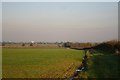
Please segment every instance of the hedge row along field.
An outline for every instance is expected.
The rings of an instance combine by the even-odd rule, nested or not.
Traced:
[[[120,56],[115,55],[114,53],[110,53],[97,51],[98,52],[96,52],[92,55],[89,57],[88,62],[88,69],[86,71],[82,72],[81,73],[78,78],[96,78],[101,79],[102,77],[102,79],[106,78],[110,78],[119,79],[120,75]]]
[[[31,49],[25,48],[27,49],[9,48],[3,48],[2,59],[3,57],[3,70],[2,72],[3,78],[69,78],[73,73],[75,69],[79,66],[80,66],[82,59],[84,55],[84,52],[81,50],[63,49]]]

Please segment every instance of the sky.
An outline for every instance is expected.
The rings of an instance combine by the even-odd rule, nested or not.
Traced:
[[[59,42],[63,41],[80,42],[98,42],[111,40],[116,39],[118,39],[118,3],[116,2],[3,2],[2,5],[2,40],[5,41],[13,41],[18,42],[25,41],[37,41],[44,42],[42,41],[49,42]]]
[[[0,1],[0,43],[2,40],[2,3]]]
[[[0,0],[3,2],[116,2],[120,1],[120,0]]]

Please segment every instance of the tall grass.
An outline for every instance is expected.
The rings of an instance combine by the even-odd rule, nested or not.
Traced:
[[[93,56],[89,58],[88,63],[88,70],[86,72],[82,72],[81,74],[81,78],[99,78],[97,79],[102,78],[117,78],[115,79],[119,78],[120,74],[119,75],[120,71],[120,64],[119,66],[120,62],[120,57],[115,55],[116,54],[104,53],[98,52],[94,54],[93,55]]]

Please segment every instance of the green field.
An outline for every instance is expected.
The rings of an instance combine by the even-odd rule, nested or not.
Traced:
[[[84,55],[84,52],[81,50],[63,49],[30,49],[26,48],[26,49],[9,48],[3,48],[2,58],[3,58],[2,74],[3,78],[61,78],[70,77],[73,73],[76,68],[81,64],[81,61]]]
[[[101,52],[97,52],[90,56],[88,60],[88,65],[87,70],[82,72],[79,77],[80,78],[101,78],[99,79],[104,78],[115,78],[116,79],[120,77],[120,56],[115,55],[114,53]]]
[[[84,51],[82,50],[62,49],[40,49],[24,48],[26,49],[18,48],[3,48],[2,58],[3,58],[2,74],[3,78],[69,78],[80,65],[83,57],[84,55]],[[91,55],[89,53],[87,70],[85,70],[79,74],[78,78],[118,78],[120,75],[120,57],[115,55],[116,54],[111,53],[99,52],[99,51]]]

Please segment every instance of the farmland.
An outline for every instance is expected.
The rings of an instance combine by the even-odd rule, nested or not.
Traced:
[[[58,44],[54,44],[55,46],[48,44],[43,45],[43,44],[40,45],[35,47],[35,46],[12,46],[5,46],[4,45],[2,54],[3,62],[2,69],[3,75],[2,73],[3,78],[71,78],[78,69],[80,70],[80,68],[79,68],[83,62],[84,52],[86,52],[86,53],[88,57],[86,61],[87,65],[83,67],[86,68],[79,72],[80,73],[76,76],[73,77],[75,78],[119,78],[120,74],[120,54],[115,52],[117,51],[117,48],[119,51],[119,46],[112,45],[107,43],[102,43],[93,48],[89,49],[90,48],[86,48],[87,50],[78,48],[74,49],[70,49],[70,47],[60,47],[56,45]],[[75,48],[77,45],[75,46],[74,44]],[[91,52],[92,49],[92,54]],[[79,45],[78,47],[80,47]],[[82,50],[86,50],[84,51]],[[51,46],[48,46],[49,45]]]
[[[120,74],[120,57],[115,55],[116,54],[104,52],[102,52],[99,51],[95,53],[89,57],[88,62],[88,66],[87,70],[82,72],[79,76],[79,78],[112,78],[116,79],[119,78]]]
[[[3,48],[2,56],[3,60],[2,74],[3,78],[61,78],[70,77],[73,73],[76,68],[81,64],[82,59],[84,55],[84,52],[81,50],[63,49],[38,49],[20,48]]]

